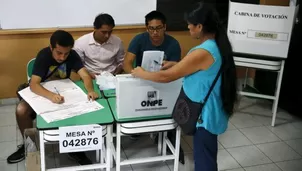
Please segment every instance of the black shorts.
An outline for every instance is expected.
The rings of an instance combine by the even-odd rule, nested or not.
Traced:
[[[37,115],[36,112],[33,111],[31,114],[32,121],[33,120],[35,120]]]

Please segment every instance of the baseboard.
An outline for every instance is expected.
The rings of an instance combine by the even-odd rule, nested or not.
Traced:
[[[19,99],[17,98],[6,98],[4,99],[0,99],[0,105],[14,105],[18,103]]]

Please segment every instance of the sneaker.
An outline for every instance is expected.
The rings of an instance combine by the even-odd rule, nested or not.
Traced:
[[[84,152],[75,152],[71,153],[68,153],[68,155],[71,159],[75,160],[78,164],[83,165],[87,165],[92,164],[92,161],[88,158]]]
[[[18,145],[17,148],[18,146],[18,150],[14,153],[10,155],[7,159],[7,163],[11,164],[20,162],[21,161],[25,159],[25,149],[24,145]]]

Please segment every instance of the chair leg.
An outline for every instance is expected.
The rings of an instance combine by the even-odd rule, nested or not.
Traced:
[[[112,159],[111,161],[112,157],[111,150],[112,134],[112,125],[108,125],[107,128],[106,146],[106,171],[108,170],[109,171],[111,167],[111,165],[113,161]]]
[[[45,161],[45,150],[44,137],[44,133],[43,131],[39,131],[40,145],[40,151],[41,167],[41,171],[45,171],[46,166]]]
[[[116,151],[113,141],[113,132],[112,132],[110,138],[108,142],[110,143],[108,144],[107,148],[112,151],[112,155],[110,157],[110,168],[113,168],[113,163],[116,159]],[[112,128],[117,126],[116,125],[113,125],[111,128],[112,131],[114,129]],[[115,132],[116,132],[116,128],[115,127]]]
[[[159,132],[158,135],[158,153],[159,155],[162,154],[162,132]]]
[[[167,131],[165,131],[163,135],[163,139],[162,142],[163,146],[162,151],[162,155],[165,156],[167,151],[167,145],[166,141],[167,137]]]
[[[179,161],[180,144],[181,134],[181,130],[179,126],[176,128],[176,137],[175,148],[175,152],[174,156],[175,154],[174,163],[174,171],[178,171]]]
[[[121,168],[120,164],[121,156],[121,135],[120,124],[117,124],[116,137],[116,171],[120,171],[120,166]]]

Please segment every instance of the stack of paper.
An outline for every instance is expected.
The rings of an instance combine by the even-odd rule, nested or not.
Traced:
[[[153,50],[155,51],[144,51],[143,55],[142,64],[141,66],[147,71],[151,72],[155,72],[160,70],[161,69],[164,57],[164,52],[162,51],[157,51]]]
[[[109,72],[105,71],[101,73],[102,74],[96,76],[96,82],[99,86],[100,90],[106,90],[115,89],[116,87],[116,79],[114,75]]]
[[[59,94],[64,97],[64,104],[56,104],[47,99],[32,92],[29,87],[18,92],[24,100],[32,107],[35,112],[39,115],[47,122],[51,122],[61,120],[75,116],[91,112],[105,108],[95,101],[88,101],[87,95],[82,91],[80,87],[79,87],[69,79],[60,80],[50,81],[40,84],[48,90]]]

